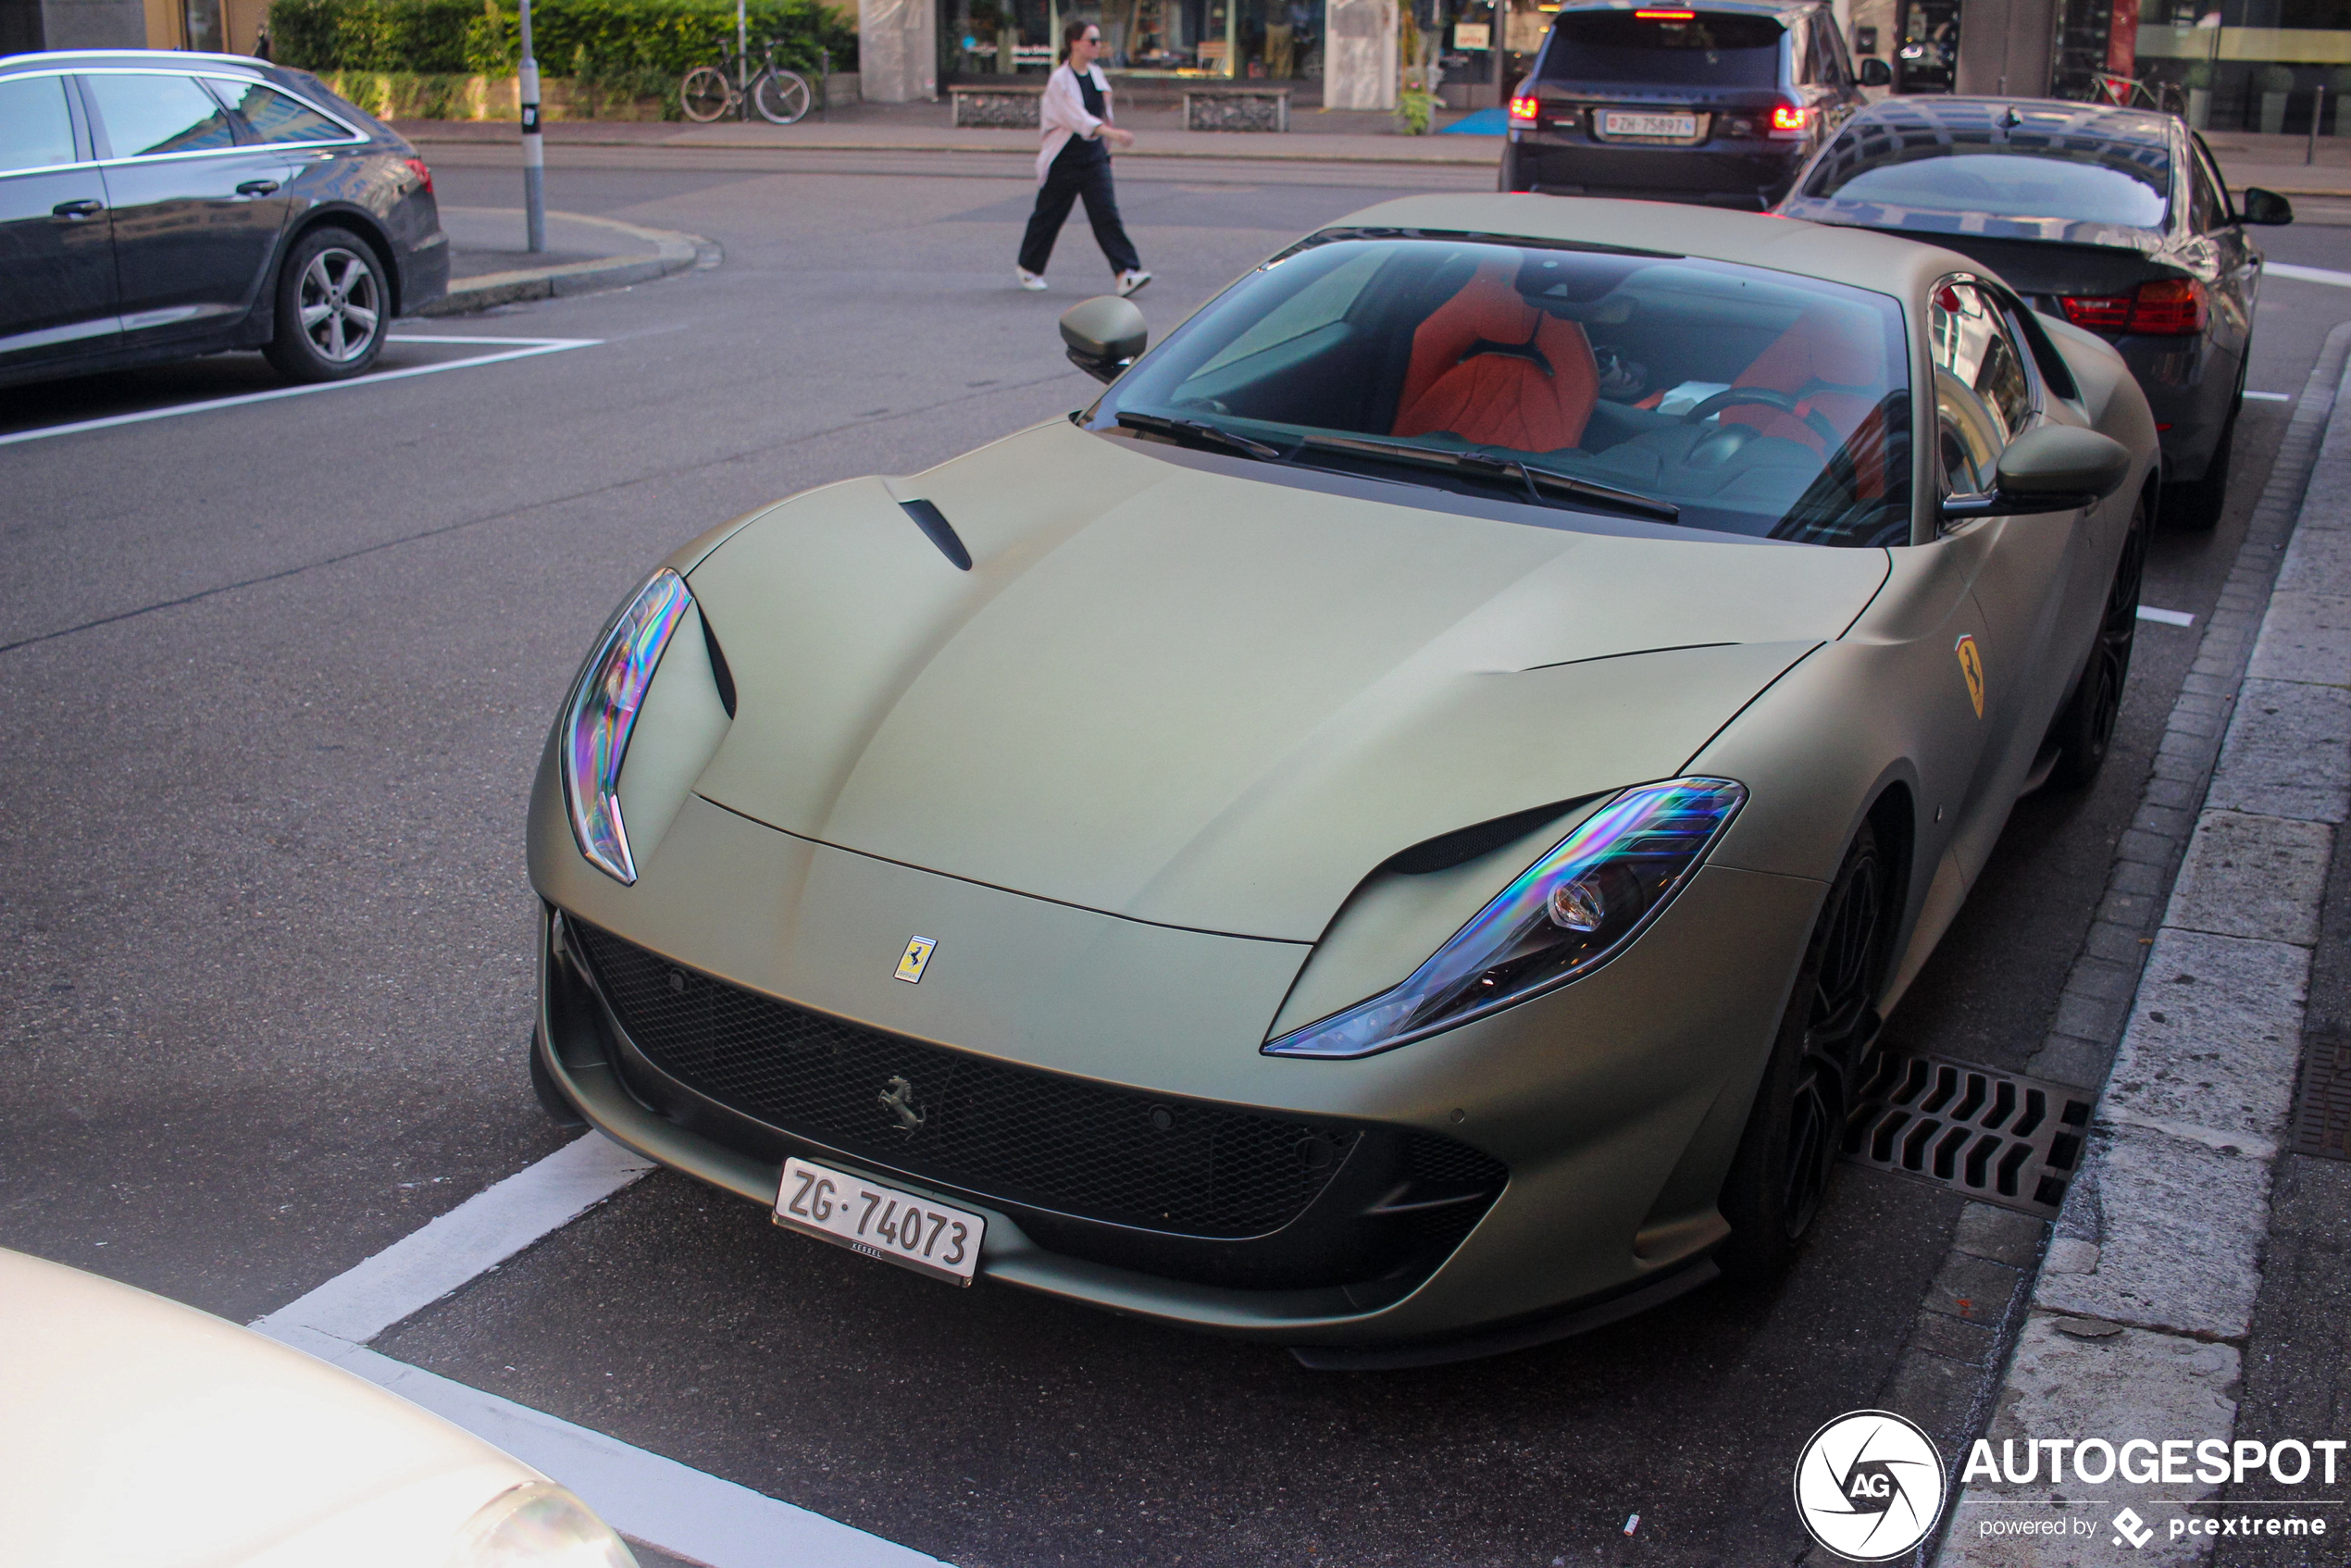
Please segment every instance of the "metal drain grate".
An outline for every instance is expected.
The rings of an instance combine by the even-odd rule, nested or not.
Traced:
[[[1884,1052],[1876,1059],[1847,1124],[1843,1153],[1853,1163],[1911,1176],[1986,1202],[2054,1218],[2081,1161],[2095,1097],[2081,1089],[1929,1055]]]
[[[2351,1038],[2332,1030],[2314,1029],[2305,1036],[2305,1058],[2295,1097],[2288,1148],[2290,1152],[2340,1160],[2351,1160]]]

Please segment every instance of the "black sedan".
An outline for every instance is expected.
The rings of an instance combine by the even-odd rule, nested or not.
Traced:
[[[1980,260],[2044,312],[2110,340],[2146,392],[2158,425],[2168,491],[2164,516],[2192,528],[2211,528],[2221,513],[2236,414],[2242,402],[2261,255],[2247,241],[2243,226],[2291,222],[2291,205],[2277,193],[2248,187],[2235,205],[2203,140],[2173,116],[2059,101],[1901,97],[1876,105],[1852,118],[1812,163],[1778,211],[1785,216],[1924,238]]]
[[[378,358],[390,322],[444,295],[449,260],[428,168],[405,141],[304,73],[238,56],[145,51],[51,52],[0,57],[0,385],[257,347],[281,374],[298,380],[330,380],[363,372]]]
[[[1858,77],[1830,7],[1817,0],[1712,0],[1701,7],[1629,6],[1611,0],[1571,0],[1559,10],[1528,77],[1511,100],[1499,186],[1501,191],[1677,200],[1754,211],[1767,208],[1787,192],[1802,166],[1835,127],[1865,102],[1860,88],[1891,80],[1885,61],[1867,59]]]

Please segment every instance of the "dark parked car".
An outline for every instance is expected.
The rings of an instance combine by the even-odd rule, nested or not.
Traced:
[[[1831,131],[1865,102],[1860,88],[1891,80],[1885,62],[1870,58],[1858,77],[1828,5],[1720,0],[1698,8],[1571,3],[1560,9],[1528,77],[1511,99],[1499,183],[1501,191],[1679,200],[1755,211],[1776,204]]]
[[[2290,223],[2291,205],[2280,194],[2249,187],[2236,207],[2203,140],[2175,118],[2146,111],[2032,99],[1889,99],[1849,119],[1778,210],[1785,216],[1923,238],[1982,261],[2043,312],[2108,338],[2132,367],[2158,419],[2167,481],[2165,517],[2197,529],[2212,527],[2221,512],[2235,419],[2242,399],[2261,258],[2242,226]]]
[[[240,349],[262,348],[280,373],[299,380],[336,380],[366,370],[379,355],[390,321],[445,294],[449,263],[428,168],[403,139],[304,73],[238,56],[150,51],[54,52],[0,57],[0,385]]]

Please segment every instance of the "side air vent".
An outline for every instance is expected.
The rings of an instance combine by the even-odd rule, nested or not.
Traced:
[[[900,502],[902,507],[947,559],[960,570],[969,572],[973,566],[973,557],[941,511],[928,499]]]

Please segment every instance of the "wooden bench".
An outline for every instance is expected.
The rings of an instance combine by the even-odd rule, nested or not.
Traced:
[[[959,85],[951,88],[952,102],[952,125],[958,128],[1037,129],[1040,123],[1041,86],[992,86],[981,87]]]
[[[1287,132],[1289,129],[1289,87],[1226,87],[1187,90],[1184,93],[1184,127],[1192,131]]]

